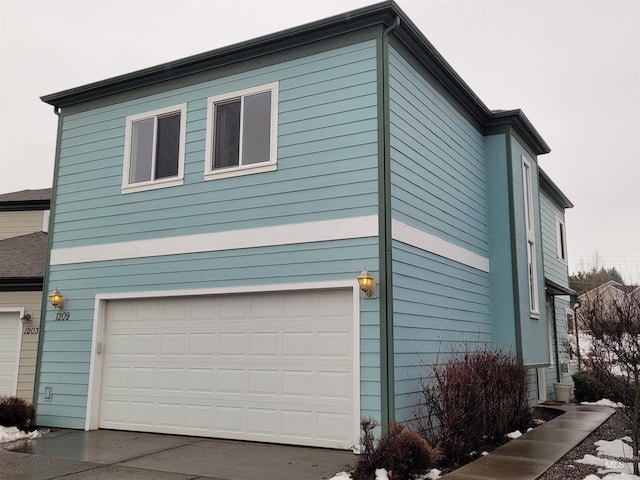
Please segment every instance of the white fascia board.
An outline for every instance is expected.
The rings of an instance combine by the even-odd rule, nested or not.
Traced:
[[[91,245],[76,247],[56,248],[51,251],[51,265],[61,265],[114,260],[216,251],[338,240],[358,238],[374,237],[378,235],[378,216],[366,216],[280,225],[265,227],[171,237]]]
[[[423,231],[394,219],[392,222],[392,235],[393,239],[431,253],[438,255],[456,262],[488,273],[490,269],[489,259],[469,250],[454,244],[441,238]]]

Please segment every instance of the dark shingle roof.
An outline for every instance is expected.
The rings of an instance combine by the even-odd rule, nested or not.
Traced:
[[[42,231],[29,234],[0,240],[0,279],[23,278],[42,278],[44,273],[48,235]]]
[[[38,210],[46,210],[50,208],[52,192],[52,188],[45,188],[47,189],[29,190],[22,190],[22,191],[0,194],[0,211]]]

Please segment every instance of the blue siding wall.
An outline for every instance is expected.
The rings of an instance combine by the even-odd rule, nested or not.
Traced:
[[[164,92],[64,117],[61,147],[53,248],[153,238],[372,214],[376,214],[377,116],[375,41],[370,41],[245,73]],[[250,175],[204,182],[206,97],[268,83],[279,80],[278,171],[259,175]],[[122,182],[125,116],[187,102],[187,129],[184,185],[179,188],[167,188],[123,195],[120,191]]]
[[[556,224],[556,218],[565,221],[564,209],[555,202],[545,191],[541,188],[540,201],[541,227],[544,270],[544,277],[564,287],[569,287],[569,279],[568,264],[560,258],[557,253],[558,242]],[[571,375],[577,367],[577,361],[570,358],[569,353],[565,345],[568,339],[567,320],[566,313],[570,306],[570,296],[554,296],[556,339],[559,359],[552,358],[553,362],[559,362],[546,370],[546,384],[547,398],[554,398],[553,383],[557,382],[559,371],[561,383],[572,383]],[[562,364],[569,366],[567,372],[562,372]]]
[[[513,206],[514,212],[518,293],[520,317],[520,327],[522,342],[522,357],[525,365],[548,365],[550,357],[545,299],[545,292],[540,209],[540,193],[536,158],[529,154],[517,140],[512,136],[511,141],[512,162]],[[530,314],[526,227],[525,221],[522,155],[530,162],[531,167],[533,207],[534,214],[537,280],[539,307],[539,314],[535,316]]]
[[[429,373],[425,366],[441,362],[449,352],[492,343],[492,331],[489,284],[489,274],[394,240],[393,245],[393,272],[396,414],[398,421],[408,421],[414,418],[414,407],[418,398],[419,379]]]
[[[488,255],[487,200],[483,136],[421,75],[393,49],[390,54],[390,76],[392,183],[392,217],[396,219],[484,256]]]
[[[510,203],[511,193],[510,185],[512,181],[509,171],[509,160],[507,156],[507,137],[504,133],[486,137],[488,191],[490,254],[490,270],[492,301],[492,310],[494,330],[494,340],[498,346],[516,351],[517,345],[517,334],[515,318],[514,273],[512,256],[511,219]]]
[[[455,247],[459,247],[481,257],[488,257],[488,231],[486,179],[484,159],[484,140],[481,134],[398,51],[391,49],[390,56],[391,206],[393,219],[434,236]],[[396,409],[396,418],[401,421],[411,420],[417,396],[418,379],[422,373],[420,365],[433,363],[457,346],[491,342],[492,338],[490,303],[489,273],[401,242],[394,238],[392,251]]]
[[[564,211],[550,198],[549,198],[542,189],[540,197],[541,227],[545,277],[560,285],[568,287],[568,267],[567,262],[560,259],[557,253],[558,240],[557,236],[556,217],[564,223]]]
[[[53,241],[53,249],[172,237],[184,235],[341,218],[377,215],[377,158],[378,150],[375,41],[367,41],[233,76],[146,96],[141,91],[139,98],[63,117]],[[353,279],[365,265],[376,275],[378,268],[378,237],[356,239],[94,262],[51,266],[48,289],[57,288],[69,299],[65,308],[71,315],[69,321],[55,322],[55,312],[48,307],[44,321],[40,380],[37,388],[38,424],[76,428],[84,428],[95,295],[100,293],[187,289]],[[209,96],[272,82],[279,81],[278,163],[276,171],[204,182],[206,100]],[[125,116],[187,102],[187,133],[184,185],[121,195],[125,122]],[[361,415],[380,417],[379,314],[377,301],[361,302]],[[44,386],[53,386],[53,398],[44,400]]]

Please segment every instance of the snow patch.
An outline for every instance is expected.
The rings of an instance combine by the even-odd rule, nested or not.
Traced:
[[[512,439],[516,439],[522,436],[523,435],[519,430],[515,430],[517,431],[511,432],[506,434],[506,436]]]
[[[611,407],[616,408],[624,408],[623,404],[619,402],[614,402],[608,399],[604,398],[595,402],[581,402],[582,405],[603,406]]]
[[[419,480],[439,480],[441,477],[441,470],[434,468],[421,477],[419,477]],[[389,478],[386,470],[384,469],[377,469],[375,472],[375,480],[389,480]],[[339,472],[329,480],[351,480],[350,474],[346,472]]]
[[[0,443],[5,443],[12,442],[17,440],[26,439],[31,439],[40,438],[43,434],[48,432],[45,430],[38,430],[28,433],[20,430],[16,427],[8,427],[0,426]]]

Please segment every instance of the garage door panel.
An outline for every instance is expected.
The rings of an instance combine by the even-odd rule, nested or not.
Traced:
[[[354,442],[354,402],[352,293],[349,289],[324,291],[215,296],[154,300],[123,300],[108,302],[107,309],[99,427],[266,441],[349,449]]]

